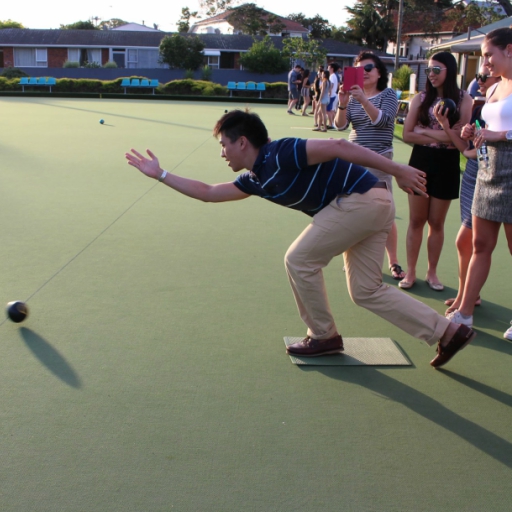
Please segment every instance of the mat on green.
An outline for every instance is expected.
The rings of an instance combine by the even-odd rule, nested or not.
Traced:
[[[300,357],[289,355],[293,364],[302,365],[330,366],[345,365],[360,366],[365,365],[377,366],[386,365],[392,366],[397,365],[404,366],[408,366],[412,364],[408,358],[403,354],[392,339],[388,338],[372,338],[357,337],[353,338],[344,338],[344,351],[336,354],[314,357]],[[304,337],[284,337],[284,341],[286,346],[300,341]]]

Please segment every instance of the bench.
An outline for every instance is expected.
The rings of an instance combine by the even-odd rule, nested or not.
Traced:
[[[227,88],[230,92],[230,97],[232,97],[233,91],[244,91],[259,92],[259,98],[262,99],[262,92],[266,90],[265,83],[246,82],[228,82]]]
[[[135,79],[123,78],[120,86],[124,88],[124,94],[126,94],[128,88],[133,88],[152,89],[152,93],[155,94],[155,90],[159,85],[158,79]]]
[[[34,77],[22,77],[19,83],[22,87],[22,92],[25,92],[25,86],[36,87],[49,87],[49,91],[52,92],[52,86],[56,85],[56,79],[52,77],[38,77],[40,78]]]

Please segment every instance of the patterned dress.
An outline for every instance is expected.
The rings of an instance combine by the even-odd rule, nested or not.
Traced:
[[[472,214],[480,218],[496,222],[512,224],[512,141],[499,141],[497,142],[487,142],[489,162],[486,170],[479,170],[477,180],[472,210]],[[494,131],[503,131],[512,129],[512,94],[503,100],[485,104],[482,110],[482,117],[486,121],[488,129]],[[498,84],[488,91],[488,98],[491,98]]]

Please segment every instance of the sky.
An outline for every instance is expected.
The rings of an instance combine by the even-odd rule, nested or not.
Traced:
[[[176,22],[180,19],[182,7],[189,7],[191,11],[198,10],[199,4],[198,0],[174,0],[167,2],[160,0],[144,0],[140,2],[113,0],[90,0],[79,2],[75,2],[67,0],[26,0],[22,1],[4,0],[0,9],[0,20],[5,21],[9,19],[23,24],[26,28],[39,29],[59,28],[61,24],[68,24],[97,17],[103,20],[118,18],[131,22],[142,23],[151,27],[155,24],[159,25],[160,30],[172,32],[176,30]],[[317,4],[311,0],[281,0],[273,2],[269,0],[247,0],[269,11],[282,16],[286,16],[292,13],[304,13],[307,17],[312,17],[318,14],[335,26],[345,25],[348,13],[343,7],[355,5],[355,0],[322,1]]]

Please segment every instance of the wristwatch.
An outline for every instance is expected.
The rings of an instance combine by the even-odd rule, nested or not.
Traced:
[[[512,141],[512,130],[508,130],[505,134],[505,137],[507,141]]]

